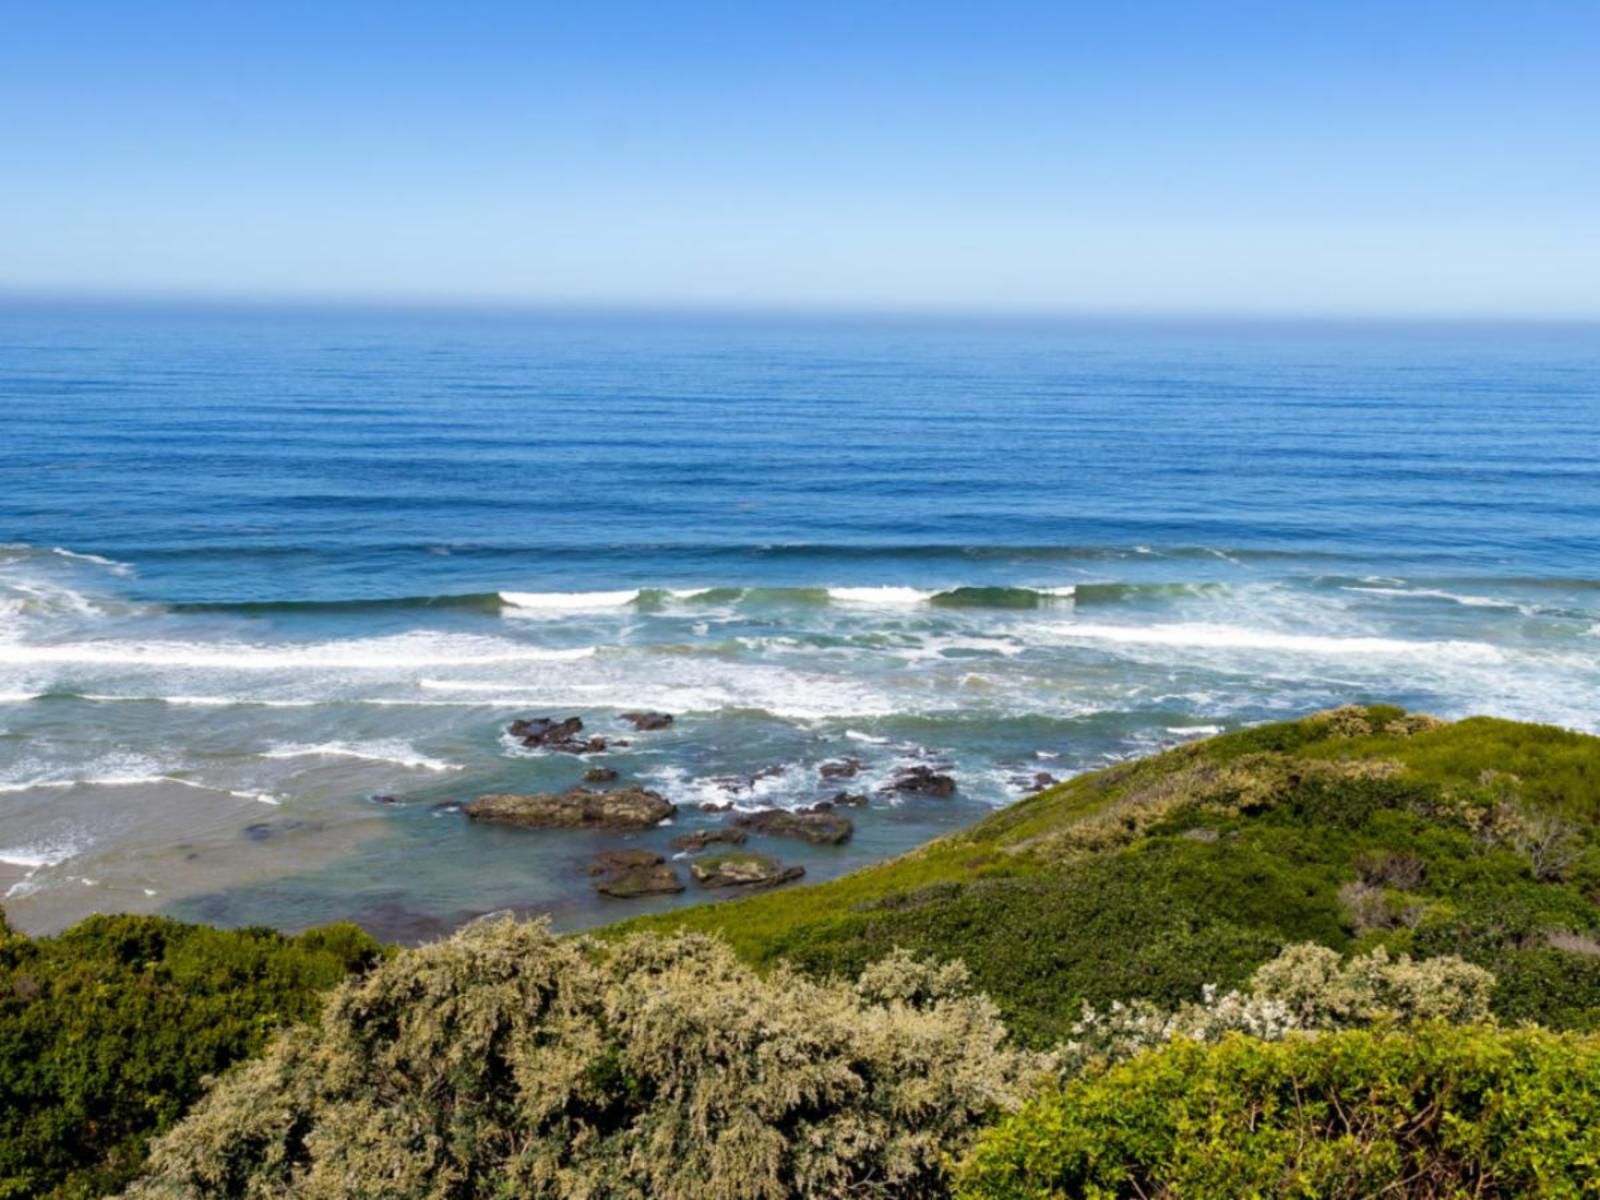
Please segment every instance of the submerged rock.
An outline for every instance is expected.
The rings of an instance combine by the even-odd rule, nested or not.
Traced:
[[[653,711],[635,711],[620,714],[620,719],[633,725],[635,731],[654,731],[672,727],[675,718],[669,714]]]
[[[708,845],[720,843],[734,845],[743,845],[749,836],[743,828],[726,827],[719,829],[690,832],[673,838],[670,844],[673,849],[692,852],[702,850]]]
[[[837,845],[848,841],[853,833],[853,824],[849,818],[828,812],[792,812],[781,809],[770,809],[735,817],[732,823],[734,827],[772,836],[799,838],[813,844]]]
[[[583,777],[584,783],[608,783],[615,782],[619,777],[619,773],[616,769],[607,767],[595,767],[586,771]]]
[[[474,819],[537,828],[642,829],[652,827],[676,812],[676,807],[657,793],[633,785],[612,791],[598,792],[578,787],[564,793],[513,794],[491,794],[480,797],[464,806],[467,814]]]
[[[617,898],[626,898],[683,892],[684,886],[674,867],[666,864],[661,855],[645,850],[604,851],[589,870],[592,875],[602,875],[593,885],[597,892]]]
[[[836,780],[853,778],[864,768],[861,760],[853,758],[823,762],[818,768],[819,776],[825,780]]]
[[[851,793],[842,789],[831,797],[829,801],[834,807],[866,807],[870,801],[865,793]]]
[[[584,728],[583,720],[576,715],[562,720],[545,717],[515,720],[508,727],[508,733],[526,747],[547,749],[576,754],[597,753],[606,750],[606,739],[595,737],[585,739],[579,736]]]
[[[798,865],[786,866],[771,856],[745,851],[737,851],[714,856],[691,863],[689,869],[695,880],[700,886],[710,889],[735,887],[744,888],[762,888],[775,886],[800,878],[804,875],[804,868]]]
[[[1013,785],[1031,794],[1042,791],[1060,782],[1054,775],[1048,772],[1037,772],[1031,776],[1021,775],[1010,777],[1009,782]]]
[[[623,870],[658,865],[664,861],[663,856],[650,850],[641,849],[606,850],[598,854],[589,869],[590,875],[599,875],[618,870]]]
[[[925,765],[917,765],[900,770],[888,786],[887,790],[944,798],[952,797],[957,789],[955,780],[950,776]]]

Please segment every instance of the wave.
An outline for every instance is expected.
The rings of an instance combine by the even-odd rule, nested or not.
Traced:
[[[305,613],[358,613],[414,609],[448,609],[497,613],[503,605],[500,592],[451,594],[326,600],[280,600],[225,602],[178,602],[167,605],[167,610],[176,613],[229,613],[241,615],[263,615]]]
[[[593,656],[598,647],[542,648],[464,638],[462,649],[451,651],[455,638],[402,635],[390,638],[279,647],[231,643],[208,645],[179,642],[89,642],[43,645],[0,644],[0,665],[134,666],[245,671],[266,671],[301,668],[376,670],[401,670],[414,667],[575,661]]]
[[[1536,610],[1529,606],[1508,600],[1478,595],[1456,593],[1434,588],[1413,588],[1365,585],[1345,585],[1342,590],[1353,592],[1408,599],[1434,599],[1447,601],[1466,607],[1513,609],[1531,616]]]
[[[162,785],[170,785],[205,791],[277,806],[282,802],[269,793],[236,790],[163,774],[137,774],[124,776],[99,776],[68,778],[47,777],[0,784],[0,793],[20,793],[35,790],[66,790],[78,787],[128,787]]]
[[[439,772],[455,771],[465,769],[461,766],[422,754],[408,743],[396,738],[363,743],[335,742],[316,744],[277,744],[260,753],[260,757],[270,759],[290,759],[306,757],[332,757],[386,763],[408,768]]]
[[[1053,630],[1054,637],[1064,640],[1087,640],[1139,645],[1154,645],[1204,649],[1280,651],[1328,656],[1371,655],[1447,657],[1458,660],[1491,663],[1502,662],[1503,654],[1497,647],[1478,642],[1411,640],[1370,636],[1343,636],[1299,634],[1231,626],[1186,623],[1142,626],[1070,623]]]

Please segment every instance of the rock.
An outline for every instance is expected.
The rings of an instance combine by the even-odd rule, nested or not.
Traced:
[[[900,770],[886,790],[944,798],[952,797],[956,791],[956,782],[951,776],[940,773],[925,765],[918,765]]]
[[[620,777],[617,769],[606,767],[595,767],[586,771],[583,777],[583,783],[613,783]]]
[[[848,841],[853,833],[853,824],[848,818],[830,813],[804,812],[792,812],[780,809],[770,809],[735,817],[732,823],[734,827],[772,836],[795,837],[817,845],[837,845]]]
[[[703,802],[699,805],[700,811],[710,813],[717,813],[729,811],[734,807],[731,802],[723,803],[707,801]]]
[[[835,807],[865,807],[869,802],[867,795],[863,793],[852,793],[842,790],[831,797],[830,803]]]
[[[658,865],[664,861],[663,856],[652,851],[640,849],[602,851],[588,870],[590,875],[599,875],[611,872]]]
[[[793,811],[805,814],[815,814],[832,812],[834,808],[834,803],[830,800],[825,799],[808,806],[804,806]]]
[[[633,725],[635,731],[654,731],[668,728],[673,725],[674,719],[672,715],[653,711],[634,711],[620,714],[620,719]]]
[[[597,737],[585,739],[578,736],[584,728],[581,718],[574,716],[558,721],[552,718],[518,719],[508,725],[508,734],[520,740],[525,747],[547,749],[576,754],[598,753],[606,749],[606,739]]]
[[[1010,777],[1008,781],[1011,785],[1019,788],[1029,793],[1037,793],[1059,782],[1050,772],[1037,772],[1031,776],[1021,775]]]
[[[590,869],[591,875],[602,875],[593,885],[599,893],[618,898],[632,898],[649,895],[670,894],[684,891],[684,885],[673,867],[665,864],[661,855],[645,850],[602,851]]]
[[[763,888],[775,886],[804,876],[804,868],[800,866],[786,866],[771,856],[745,851],[737,851],[718,855],[692,862],[689,869],[697,884],[708,889],[733,887],[748,888]]]
[[[733,794],[752,790],[762,780],[781,777],[787,769],[782,765],[772,765],[746,775],[729,775],[712,777],[709,781],[728,793]]]
[[[691,832],[673,838],[670,844],[673,849],[692,852],[702,850],[708,845],[718,843],[742,845],[746,842],[748,835],[744,829],[729,827],[720,829]]]
[[[823,780],[836,780],[854,778],[861,770],[864,764],[854,757],[841,760],[834,760],[822,763],[817,770]]]
[[[639,829],[652,827],[676,812],[676,807],[657,793],[633,785],[612,791],[597,792],[581,787],[562,793],[516,794],[494,794],[482,796],[466,805],[465,810],[472,819],[517,825],[530,828]]]
[[[400,803],[397,796],[390,794],[374,794],[368,797],[370,801],[376,804],[388,806],[395,806]]]

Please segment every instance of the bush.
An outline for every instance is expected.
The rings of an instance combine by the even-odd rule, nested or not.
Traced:
[[[1126,1059],[1179,1038],[1201,1042],[1215,1041],[1231,1032],[1271,1041],[1299,1033],[1338,1030],[1376,1024],[1394,1026],[1428,1020],[1472,1023],[1488,1021],[1494,980],[1490,973],[1451,956],[1414,963],[1407,955],[1393,960],[1382,947],[1344,962],[1333,950],[1309,943],[1289,947],[1255,972],[1246,988],[1219,995],[1215,985],[1206,985],[1200,1000],[1166,1011],[1147,1001],[1115,1002],[1102,1011],[1086,1003],[1070,1038],[1056,1054],[1064,1075]]]
[[[153,917],[93,917],[54,937],[33,939],[0,930],[0,1197],[100,1195],[124,1185],[138,1168],[150,1136],[169,1127],[202,1092],[202,1079],[261,1049],[277,1028],[314,1013],[326,988],[381,956],[381,947],[354,926],[336,926],[291,938],[269,930],[225,931]]]
[[[901,953],[873,966],[855,984],[811,982],[781,968],[765,979],[741,964],[722,943],[702,936],[555,939],[542,923],[474,925],[449,940],[414,950],[334,992],[318,1025],[294,1029],[225,1081],[151,1152],[151,1174],[129,1194],[143,1198],[287,1196],[314,1198],[516,1197],[747,1200],[796,1197],[942,1195],[948,1155],[964,1146],[981,1121],[1019,1102],[1024,1082],[1043,1062],[1004,1046],[1005,1031],[988,1000],[966,994],[964,968],[921,964]]]
[[[962,1169],[958,1194],[968,1200],[1181,1196],[1188,1200],[1232,1200],[1236,1197],[1575,1197],[1591,1193],[1600,1165],[1600,1040],[1527,1028],[1514,1031],[1429,1024],[1410,1032],[1353,1031],[1268,1042],[1233,1034],[1212,1045],[1183,1040],[1042,1096],[986,1133]]]

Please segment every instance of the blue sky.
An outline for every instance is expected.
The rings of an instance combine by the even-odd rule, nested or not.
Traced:
[[[1600,2],[1575,2],[965,3],[494,4],[490,3],[16,3],[0,0],[0,289],[20,291],[660,305],[1046,311],[1600,316]]]

